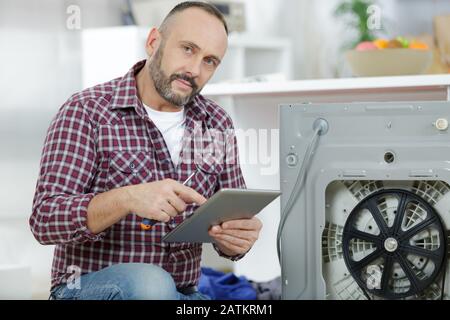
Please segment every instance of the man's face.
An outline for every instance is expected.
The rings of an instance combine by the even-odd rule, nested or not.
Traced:
[[[224,55],[227,47],[227,36],[222,22],[215,17],[197,8],[190,8],[174,16],[167,33],[163,37],[159,47],[149,61],[149,72],[158,93],[167,101],[176,106],[182,106],[189,102],[198,94],[213,75]]]

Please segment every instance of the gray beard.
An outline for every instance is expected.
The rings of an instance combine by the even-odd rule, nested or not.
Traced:
[[[160,47],[155,54],[155,55],[149,64],[149,74],[153,81],[156,90],[160,96],[173,105],[181,107],[192,101],[194,98],[200,91],[195,84],[191,83],[192,87],[192,91],[190,95],[182,96],[184,95],[177,94],[172,91],[171,84],[176,78],[177,80],[177,75],[173,75],[170,77],[166,76],[161,69],[161,65],[163,53],[163,42]]]

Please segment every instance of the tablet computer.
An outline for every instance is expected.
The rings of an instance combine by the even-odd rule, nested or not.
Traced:
[[[275,190],[232,189],[226,188],[220,190],[209,199],[195,211],[192,215],[163,237],[163,242],[194,242],[209,243],[214,241],[209,235],[208,232],[211,226],[217,225],[230,220],[249,219],[260,212],[265,207],[279,196],[282,192]]]

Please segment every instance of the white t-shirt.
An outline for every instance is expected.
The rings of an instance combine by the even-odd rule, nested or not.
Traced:
[[[175,112],[164,112],[155,110],[148,106],[144,104],[146,110],[150,118],[162,134],[166,144],[168,148],[173,162],[176,167],[178,163],[182,145],[182,138],[184,133],[185,119],[185,112],[184,108],[179,111]]]

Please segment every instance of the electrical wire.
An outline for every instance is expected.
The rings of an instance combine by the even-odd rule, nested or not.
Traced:
[[[312,138],[306,150],[302,165],[297,176],[297,179],[292,192],[281,215],[281,219],[279,225],[277,235],[277,247],[278,259],[281,266],[281,237],[285,224],[290,213],[293,205],[300,191],[303,184],[306,173],[306,168],[308,167],[312,157],[313,153],[312,151],[320,134],[319,134],[322,129],[323,128],[319,127],[315,129],[315,130]]]

